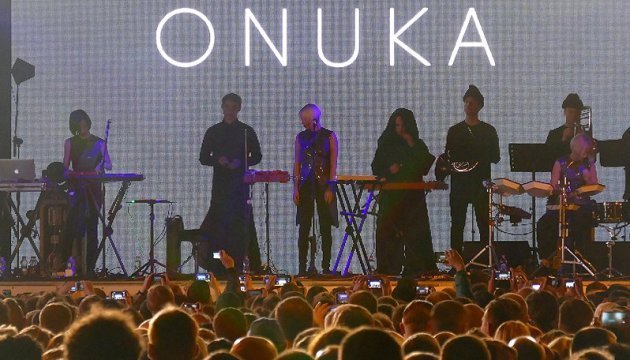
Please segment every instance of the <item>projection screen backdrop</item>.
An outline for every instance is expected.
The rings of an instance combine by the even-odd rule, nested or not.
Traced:
[[[569,92],[577,92],[593,110],[595,138],[618,139],[630,122],[627,101],[630,79],[629,17],[630,1],[573,1],[488,1],[275,1],[168,1],[164,0],[116,1],[84,0],[49,1],[23,0],[12,2],[12,54],[36,65],[36,77],[20,85],[20,135],[24,140],[21,158],[35,158],[38,171],[63,157],[63,140],[69,136],[68,113],[77,108],[85,109],[93,120],[93,133],[103,137],[106,119],[113,119],[108,146],[116,172],[140,172],[147,180],[132,185],[126,199],[159,198],[177,202],[172,206],[156,205],[157,235],[162,232],[167,215],[182,214],[186,228],[198,228],[209,206],[212,169],[199,165],[199,150],[205,129],[221,120],[220,97],[233,91],[245,99],[239,118],[254,127],[262,145],[263,159],[256,169],[292,169],[294,136],[302,129],[296,112],[305,104],[313,101],[323,108],[323,125],[337,132],[340,145],[338,174],[369,174],[377,139],[394,109],[404,106],[414,111],[423,139],[435,156],[443,152],[447,128],[463,119],[462,96],[469,84],[477,84],[487,99],[479,117],[495,126],[500,137],[501,162],[492,168],[493,177],[505,177],[525,183],[532,175],[509,172],[508,143],[543,143],[549,130],[563,124],[561,102]],[[297,231],[290,184],[271,184],[269,193],[271,257],[278,270],[297,272]],[[149,219],[146,205],[124,205],[114,225],[114,239],[128,269],[138,255],[147,260]],[[435,250],[444,250],[449,244],[448,191],[435,191],[427,195]],[[608,188],[597,201],[620,201],[623,191],[622,168],[599,168],[600,180]],[[263,185],[253,186],[253,200],[259,243],[264,250],[265,231]],[[530,240],[530,222],[515,227],[505,224],[501,229],[518,235],[498,234],[498,240]],[[374,254],[374,220],[369,219],[363,232],[369,254]],[[505,202],[530,211],[530,198],[520,195]],[[333,257],[343,234],[343,226],[334,232]],[[157,244],[157,258],[165,261],[165,240]],[[22,208],[33,207],[36,195],[27,195]],[[108,268],[118,267],[108,245]],[[117,185],[109,185],[108,205],[117,191]],[[465,239],[472,239],[469,216]],[[597,240],[606,240],[606,234],[598,230]],[[539,174],[538,179],[547,180],[549,174]],[[184,247],[182,254],[186,257],[191,249]],[[538,215],[545,209],[539,200]]]

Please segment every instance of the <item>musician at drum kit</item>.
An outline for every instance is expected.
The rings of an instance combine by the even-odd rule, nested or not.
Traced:
[[[332,241],[331,226],[339,227],[336,197],[332,180],[336,178],[338,151],[338,142],[336,134],[332,131],[321,126],[321,109],[315,104],[307,104],[298,112],[302,125],[306,129],[297,134],[295,141],[294,180],[293,200],[297,208],[296,222],[299,227],[298,243],[299,257],[299,274],[306,274],[306,266],[309,244],[311,252],[308,273],[316,273],[316,268],[314,263],[315,255],[315,236],[308,236],[313,224],[315,202],[317,210],[321,238],[322,256],[322,274],[330,274],[330,265]]]
[[[570,140],[576,135],[583,132],[583,128],[580,123],[581,119],[581,112],[584,108],[584,104],[577,93],[569,93],[562,104],[563,113],[565,118],[565,123],[561,126],[550,131],[549,132],[545,142],[546,146],[548,147],[550,159],[557,159],[570,153]]]
[[[102,191],[100,182],[89,180],[78,180],[70,178],[68,195],[70,209],[68,215],[68,228],[66,240],[61,243],[61,259],[67,260],[72,254],[72,250],[75,242],[81,242],[84,237],[86,241],[86,257],[85,261],[86,267],[83,271],[84,275],[91,276],[93,274],[97,259],[99,213],[102,205]],[[63,164],[67,175],[74,173],[80,173],[101,174],[112,169],[112,163],[104,140],[90,133],[92,123],[90,118],[84,110],[78,109],[71,113],[69,119],[69,127],[73,136],[65,140]]]
[[[200,152],[199,160],[202,165],[213,167],[213,172],[211,202],[208,212],[200,228],[208,234],[214,240],[220,242],[221,248],[215,250],[225,250],[233,256],[236,262],[235,266],[240,271],[243,265],[244,258],[248,255],[251,271],[256,272],[261,266],[259,251],[251,206],[248,202],[249,194],[249,185],[244,183],[244,175],[247,167],[260,163],[262,156],[260,145],[256,133],[252,127],[240,121],[238,117],[243,102],[239,95],[231,93],[222,97],[222,104],[223,120],[207,129],[203,141]],[[208,259],[213,252],[207,251]]]
[[[566,184],[567,202],[569,206],[566,210],[569,230],[567,241],[565,245],[571,249],[581,249],[590,238],[591,230],[595,225],[592,214],[594,203],[589,196],[581,195],[578,189],[585,185],[593,185],[598,183],[597,171],[595,164],[591,159],[593,146],[593,141],[587,134],[578,134],[570,142],[571,153],[556,159],[551,174],[551,184],[555,192],[549,199],[547,212],[538,220],[537,235],[539,242],[539,254],[541,259],[548,259],[558,247],[559,234],[558,229],[559,213],[558,209],[561,186]],[[542,265],[547,267],[551,265],[548,260],[543,260]]]
[[[450,210],[451,216],[451,248],[462,253],[463,241],[463,235],[466,219],[468,204],[472,204],[475,212],[477,225],[482,243],[487,243],[489,235],[489,207],[487,192],[482,182],[491,178],[491,163],[497,164],[500,160],[499,140],[495,127],[479,119],[478,114],[484,106],[484,98],[477,86],[471,85],[463,96],[465,119],[449,128],[446,141],[446,153],[452,165],[451,174]]]
[[[436,269],[427,207],[425,190],[383,190],[379,193],[379,209],[377,222],[376,239],[377,272],[383,274],[398,275],[404,265],[403,274],[414,276],[427,271],[432,271]],[[429,151],[427,146],[419,137],[418,127],[413,112],[404,108],[399,108],[392,113],[385,129],[378,140],[378,146],[371,165],[373,174],[383,181],[391,182],[423,182],[423,176],[427,173],[435,158]]]

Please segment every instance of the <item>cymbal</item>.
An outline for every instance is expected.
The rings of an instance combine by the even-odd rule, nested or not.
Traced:
[[[137,199],[133,200],[127,201],[128,204],[155,204],[164,203],[171,204],[176,203],[171,201],[163,199]]]

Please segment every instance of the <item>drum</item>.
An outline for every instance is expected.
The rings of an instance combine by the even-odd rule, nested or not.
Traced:
[[[624,215],[623,211],[624,203],[622,202],[604,202],[602,203],[598,203],[596,209],[595,214],[596,220],[600,223],[620,223],[624,221]]]

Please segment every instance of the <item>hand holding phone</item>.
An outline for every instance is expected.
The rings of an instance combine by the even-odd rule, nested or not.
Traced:
[[[210,281],[210,274],[208,273],[197,273],[196,276],[196,280],[203,281]]]
[[[495,288],[497,288],[509,290],[511,287],[511,279],[512,275],[510,271],[499,271],[495,272],[494,282]]]
[[[368,279],[368,288],[371,289],[382,289],[383,285],[383,283],[382,279],[376,279],[372,278],[374,279]]]
[[[124,291],[112,291],[111,294],[111,299],[116,300],[122,300],[122,301],[126,300],[126,291],[122,290]]]
[[[281,287],[290,282],[291,282],[291,277],[288,275],[279,275],[276,277],[275,286]]]
[[[337,305],[338,304],[344,304],[348,302],[349,295],[348,292],[344,291],[341,291],[336,294]]]

